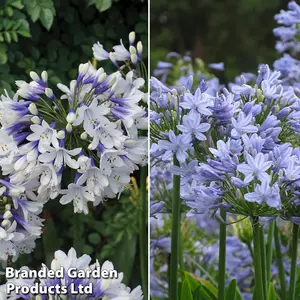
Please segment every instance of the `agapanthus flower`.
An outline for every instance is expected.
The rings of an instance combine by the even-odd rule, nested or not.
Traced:
[[[99,204],[105,198],[112,198],[122,192],[125,184],[129,183],[130,175],[140,165],[146,163],[147,146],[146,137],[140,136],[140,130],[147,129],[144,124],[147,120],[146,108],[139,103],[145,100],[144,79],[139,77],[135,69],[128,70],[124,76],[118,71],[107,75],[102,68],[97,69],[90,63],[80,64],[77,78],[71,81],[69,86],[57,84],[61,94],[56,93],[49,87],[47,72],[42,72],[41,76],[33,72],[29,73],[33,81],[29,83],[22,81],[16,82],[19,88],[12,99],[6,94],[1,96],[0,106],[1,116],[0,121],[2,126],[0,130],[1,141],[0,148],[0,164],[3,174],[7,176],[7,181],[16,185],[24,186],[27,192],[27,197],[42,203],[55,198],[63,196],[60,203],[65,204],[73,202],[75,212],[81,212],[88,213],[88,203]],[[81,171],[80,162],[85,159],[91,162],[85,173]],[[116,46],[116,57],[121,61],[121,54],[125,51],[122,47]],[[70,170],[69,182],[61,182],[67,170]],[[130,34],[131,52],[133,52],[134,33]],[[114,153],[114,159],[107,159],[107,152]],[[138,58],[136,64],[141,58],[141,52],[137,52]],[[137,51],[141,51],[140,43]],[[79,178],[78,173],[83,175]],[[11,118],[6,117],[11,114]],[[92,181],[91,176],[95,177]],[[69,189],[65,190],[68,185]]]
[[[32,252],[35,246],[35,240],[40,237],[42,232],[43,220],[39,216],[43,208],[43,204],[36,201],[32,201],[27,197],[25,189],[21,186],[12,185],[12,184],[4,180],[0,180],[1,187],[0,190],[0,238],[0,263],[5,266],[9,257],[12,261],[16,261],[20,254]]]
[[[140,41],[137,42],[136,46],[134,46],[135,41],[135,37],[136,37],[134,32],[129,33],[129,49],[127,49],[124,45],[122,40],[120,40],[120,45],[117,45],[113,47],[114,52],[108,52],[104,49],[103,45],[98,42],[98,43],[94,44],[93,49],[94,56],[98,61],[110,59],[117,67],[118,65],[118,61],[128,61],[134,64],[134,65],[141,61],[142,57],[142,53],[143,49],[142,42]]]

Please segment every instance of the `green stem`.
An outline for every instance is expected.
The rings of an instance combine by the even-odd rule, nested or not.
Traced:
[[[272,220],[270,224],[269,225],[268,231],[267,248],[267,264],[266,268],[267,276],[268,281],[270,281],[271,274],[271,269],[273,253],[273,240],[275,224],[275,220]]]
[[[263,300],[264,298],[263,279],[262,275],[261,252],[261,238],[259,221],[258,217],[254,217],[256,218],[253,218],[253,232],[254,252],[254,258],[255,278],[255,287],[256,299],[260,299]]]
[[[281,296],[282,300],[285,300],[286,298],[286,290],[285,277],[285,273],[283,265],[282,255],[280,245],[280,238],[278,229],[276,224],[275,223],[274,233],[274,237],[276,253],[277,260],[279,273],[280,286],[281,292]]]
[[[290,276],[289,298],[289,300],[295,300],[295,295],[296,277],[297,257],[298,246],[298,242],[299,226],[295,224],[293,224],[293,228],[292,245],[291,267]]]
[[[180,208],[180,177],[174,174],[173,179],[173,188],[172,211],[172,222],[171,245],[171,251],[170,274],[170,288],[169,293],[170,291],[169,299],[176,300],[178,299],[178,271],[179,249],[179,239],[181,219]],[[175,167],[179,165],[178,161],[175,154],[173,159]]]
[[[265,299],[267,299],[268,291],[268,285],[267,272],[266,267],[267,269],[266,260],[266,247],[264,233],[264,229],[262,225],[260,228],[260,240],[261,256],[262,272],[263,286],[263,290]]]
[[[140,186],[139,190],[140,202],[139,225],[139,234],[140,254],[141,272],[142,286],[144,295],[148,295],[148,236],[147,225],[146,227],[148,217],[147,214],[147,202],[146,183],[148,171],[148,167],[146,166],[140,168]]]
[[[225,284],[226,264],[226,217],[226,213],[225,211],[221,209],[220,211],[220,215],[224,222],[224,223],[220,222],[219,246],[219,253],[218,284],[218,300],[224,300],[225,298]]]

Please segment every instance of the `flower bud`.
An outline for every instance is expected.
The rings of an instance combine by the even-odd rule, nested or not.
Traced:
[[[67,86],[60,83],[58,83],[57,86],[63,93],[69,94],[69,92],[70,92],[68,87]]]
[[[84,132],[80,135],[80,137],[82,140],[86,140],[88,135],[86,134],[88,133]]]
[[[35,298],[35,300],[42,300],[43,299],[41,295],[37,295]]]
[[[6,190],[6,187],[4,186],[0,188],[0,195],[1,197]]]
[[[76,115],[73,109],[71,109],[68,114],[66,118],[67,122],[72,124],[75,120],[76,119]]]
[[[31,122],[35,124],[40,124],[41,122],[40,118],[37,116],[35,116],[31,118]]]
[[[148,103],[149,99],[149,94],[148,93],[144,93],[142,100],[144,103]]]
[[[143,50],[143,46],[141,41],[140,40],[137,44],[137,51],[140,56],[142,55]]]
[[[37,107],[36,107],[35,103],[31,102],[28,108],[29,112],[34,115],[37,115],[38,113]]]
[[[6,204],[5,207],[5,211],[10,211],[11,209],[11,204]]]
[[[3,214],[3,218],[5,219],[9,219],[12,218],[13,215],[12,215],[11,211],[7,211]]]
[[[97,75],[98,76],[99,76],[104,73],[105,73],[103,68],[102,67],[98,69],[96,73]]]
[[[6,219],[1,222],[1,226],[5,228],[5,227],[9,227],[11,224],[12,223],[8,220]]]
[[[133,31],[129,33],[129,40],[131,46],[135,41],[135,39],[136,35],[134,31]]]
[[[238,237],[243,243],[248,244],[252,242],[253,236],[251,223],[249,219],[250,218],[247,218],[237,223],[237,229]],[[239,219],[242,217],[238,217]]]
[[[45,71],[44,70],[41,74],[41,75],[43,82],[47,82],[48,80],[48,73]]]
[[[99,84],[100,83],[104,81],[107,76],[107,75],[108,74],[104,73],[100,75],[98,79]]]
[[[30,73],[30,77],[33,79],[31,80],[38,81],[40,80],[40,78],[36,72],[32,71]]]
[[[109,59],[115,64],[117,64],[116,57],[115,59],[115,54],[112,52],[110,52],[109,55]]]
[[[240,190],[241,189],[236,189],[236,195],[237,199],[241,200],[245,199],[243,197],[243,195]]]
[[[65,131],[64,130],[60,130],[57,134],[57,138],[60,139],[64,139],[65,137]]]
[[[129,48],[129,52],[132,54],[137,54],[136,48],[134,46],[130,46]]]
[[[54,94],[52,90],[53,89],[47,88],[46,87],[45,92],[46,96],[51,99],[53,98]]]
[[[73,132],[72,131],[72,126],[69,122],[66,126],[66,131],[69,133]]]
[[[110,91],[113,93],[114,93],[118,85],[118,84],[117,80],[112,86]]]
[[[132,63],[135,64],[137,63],[138,58],[136,54],[132,54],[130,55]]]
[[[84,64],[80,64],[79,67],[79,73],[83,74],[84,75],[86,74],[88,70],[90,65],[88,64],[90,63],[86,63]]]

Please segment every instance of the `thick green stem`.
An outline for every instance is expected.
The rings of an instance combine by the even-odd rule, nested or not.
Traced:
[[[172,211],[172,222],[171,245],[171,252],[170,275],[170,280],[169,299],[176,300],[178,299],[178,273],[179,251],[179,240],[181,220],[180,207],[180,177],[174,174],[173,179],[173,188]],[[179,165],[178,160],[174,154],[174,165],[177,166]]]
[[[148,167],[147,166],[140,168],[140,186],[139,190],[140,202],[139,227],[139,234],[140,254],[141,274],[142,286],[144,295],[148,295],[148,234],[147,225],[148,215],[147,206],[148,208],[147,202],[146,183],[148,171]]]
[[[276,224],[275,223],[274,233],[274,237],[276,253],[277,263],[278,263],[279,277],[281,293],[281,299],[284,300],[286,299],[286,290],[285,277],[285,273],[283,265],[282,252],[281,254],[280,239],[279,232]]]
[[[295,296],[296,278],[296,272],[297,262],[298,242],[299,226],[295,224],[293,224],[293,228],[292,245],[291,267],[290,272],[290,279],[289,296],[289,300],[295,300]]]
[[[261,231],[258,217],[254,218],[253,219],[253,232],[254,252],[254,258],[255,278],[255,291],[256,299],[259,299],[264,300],[263,278],[262,270],[261,257]]]
[[[268,281],[267,276],[266,253],[266,247],[264,233],[264,229],[262,225],[260,228],[260,240],[261,256],[262,274],[263,283],[263,287],[264,295],[265,299],[267,299],[268,291]]]
[[[224,223],[220,222],[219,246],[219,259],[218,278],[218,300],[224,300],[225,298],[225,285],[226,265],[226,213],[225,211],[221,209],[220,212],[221,218],[223,219]]]
[[[267,248],[267,267],[266,265],[267,279],[269,283],[270,279],[271,273],[270,275],[272,262],[273,252],[273,238],[274,234],[275,220],[273,220],[269,225],[268,231]]]

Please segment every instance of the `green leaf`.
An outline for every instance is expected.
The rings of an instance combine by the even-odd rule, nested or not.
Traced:
[[[18,1],[14,1],[10,3],[10,6],[14,7],[20,10],[24,8],[24,6],[21,0],[16,0]]]
[[[211,283],[205,279],[200,277],[198,277],[198,279],[200,282],[206,289],[207,290],[215,297],[213,298],[217,298],[218,294],[218,291],[216,287]]]
[[[94,245],[98,245],[100,243],[101,239],[100,235],[98,233],[94,232],[95,233],[91,233],[88,235],[88,239],[90,243]]]
[[[115,268],[118,270],[122,270],[124,277],[123,281],[126,286],[129,282],[131,278],[132,270],[134,263],[136,254],[137,242],[137,235],[136,235],[130,238],[128,234],[123,234],[122,238],[118,246],[118,251],[115,252],[114,255],[111,259],[114,263]]]
[[[3,64],[5,64],[7,61],[7,49],[6,45],[2,44],[0,44],[0,65]]]
[[[227,300],[235,300],[236,298],[236,279],[233,279],[230,283],[226,291],[225,298]]]
[[[296,286],[295,291],[296,298],[298,296],[300,296],[300,283],[299,282]]]
[[[182,285],[181,291],[181,295],[180,300],[193,300],[192,291],[191,292],[191,287],[188,280],[185,278]]]
[[[112,1],[110,0],[98,0],[95,2],[96,8],[100,11],[98,12],[102,12],[110,8],[112,4]]]
[[[45,28],[49,31],[53,23],[54,17],[52,10],[48,8],[46,8],[41,11],[41,13],[40,18],[41,22]]]
[[[190,286],[192,292],[200,285],[201,285],[199,281],[189,273],[185,271],[184,274],[185,280],[183,281],[187,280]]]
[[[30,15],[33,22],[36,22],[40,17],[41,10],[40,6],[36,5],[38,6],[33,7],[30,11]]]
[[[22,20],[21,24],[22,25],[18,28],[17,33],[20,35],[24,37],[29,37],[27,38],[31,37],[29,26],[28,22],[26,20]]]
[[[271,281],[269,284],[268,296],[268,300],[277,300],[277,296],[273,285]]]
[[[47,217],[45,223],[43,238],[44,252],[45,258],[46,256],[46,260],[45,264],[50,265],[53,258],[54,253],[59,247],[60,243],[57,235],[58,231],[52,218],[51,217]]]
[[[4,36],[6,41],[9,43],[11,42],[11,37],[9,32],[4,32]]]
[[[195,291],[193,296],[193,300],[212,300],[212,299],[202,286],[199,286]]]

